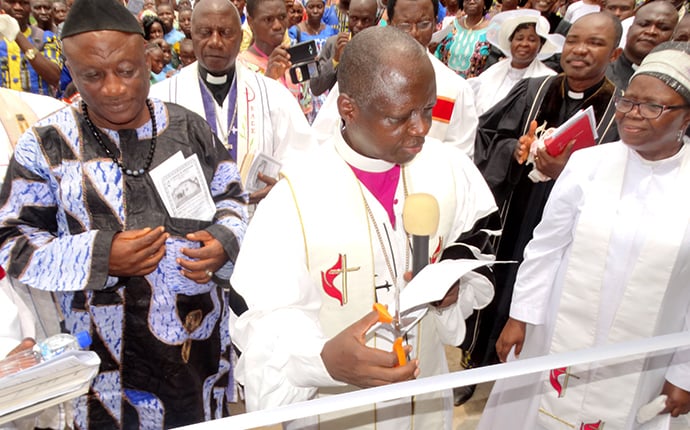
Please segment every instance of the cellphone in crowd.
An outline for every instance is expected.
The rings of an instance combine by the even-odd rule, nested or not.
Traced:
[[[318,75],[318,69],[316,63],[316,58],[318,53],[314,39],[291,46],[287,50],[290,55],[290,60],[293,65],[289,70],[291,81],[296,84],[309,80],[309,79]]]

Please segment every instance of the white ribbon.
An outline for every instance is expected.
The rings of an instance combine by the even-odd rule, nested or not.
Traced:
[[[244,414],[184,427],[181,429],[192,430],[230,429],[239,430],[271,425],[302,418],[420,394],[449,389],[455,387],[477,384],[500,379],[540,372],[551,369],[620,358],[632,355],[652,353],[690,345],[690,332],[683,332],[650,338],[526,359],[490,366],[464,370],[446,374],[351,392]]]

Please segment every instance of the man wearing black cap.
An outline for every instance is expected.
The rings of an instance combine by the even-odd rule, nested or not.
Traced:
[[[236,165],[202,118],[178,106],[147,99],[150,65],[146,62],[142,32],[135,18],[115,0],[76,0],[65,22],[62,35],[67,64],[83,99],[82,105],[65,108],[46,118],[20,138],[0,195],[0,244],[0,261],[10,275],[33,287],[56,292],[70,332],[89,331],[94,341],[90,348],[99,354],[102,363],[88,395],[76,401],[75,422],[79,429],[141,428],[154,429],[185,425],[221,416],[230,365],[226,357],[229,340],[224,294],[215,281],[228,278],[246,225],[246,196],[242,190]],[[168,160],[175,163],[159,186],[155,169]],[[194,211],[205,206],[204,214]]]

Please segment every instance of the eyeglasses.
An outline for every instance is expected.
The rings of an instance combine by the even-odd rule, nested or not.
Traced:
[[[653,103],[637,102],[631,100],[623,97],[615,97],[615,104],[616,110],[622,113],[630,113],[636,105],[638,107],[638,111],[640,116],[646,119],[655,119],[661,116],[664,111],[690,107],[690,105],[685,104],[683,105],[661,105]]]
[[[405,23],[407,22],[395,24],[395,26],[405,32],[411,32],[414,27],[418,31],[426,31],[431,29],[434,25],[433,21],[427,20],[428,21],[423,21],[415,23]]]

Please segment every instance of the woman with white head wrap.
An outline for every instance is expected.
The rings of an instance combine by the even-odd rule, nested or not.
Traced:
[[[690,330],[690,200],[687,195],[690,184],[690,151],[685,134],[690,124],[690,50],[687,44],[673,42],[661,44],[647,56],[633,76],[624,95],[616,99],[616,120],[621,140],[574,152],[553,188],[540,223],[524,253],[525,258],[518,271],[509,319],[497,343],[498,356],[504,361],[512,348],[520,359],[630,341]],[[690,347],[660,353],[573,366],[542,374],[497,381],[478,428],[482,430],[505,428],[531,430],[562,428],[565,422],[576,428],[611,428],[620,430],[689,428],[685,416],[690,410]],[[520,416],[520,426],[515,426],[515,416]]]
[[[525,78],[552,75],[557,73],[539,61],[561,52],[564,37],[557,34],[549,34],[549,23],[538,11],[530,9],[519,9],[497,14],[492,20],[491,25],[487,33],[487,40],[493,45],[500,49],[507,58],[491,66],[476,78],[467,79],[475,93],[477,112],[480,115],[492,107],[506,96],[518,81]]]

